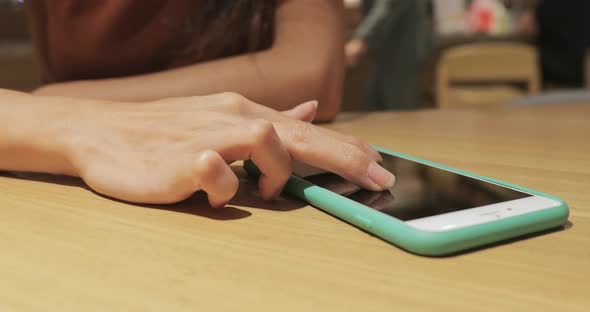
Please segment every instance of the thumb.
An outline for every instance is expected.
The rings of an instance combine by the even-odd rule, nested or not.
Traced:
[[[293,108],[289,110],[283,111],[283,114],[287,115],[288,117],[306,122],[312,122],[316,115],[318,105],[317,101],[313,100],[300,104]]]

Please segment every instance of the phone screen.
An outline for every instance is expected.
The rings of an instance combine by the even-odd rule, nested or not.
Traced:
[[[381,153],[383,159],[382,166],[396,176],[396,183],[392,188],[386,191],[378,192],[363,190],[335,174],[304,166],[296,165],[293,174],[314,184],[346,197],[359,203],[372,208],[401,220],[406,221],[442,214],[528,197],[532,195],[491,183],[433,167],[388,154]]]

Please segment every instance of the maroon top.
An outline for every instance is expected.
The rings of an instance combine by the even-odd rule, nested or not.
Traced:
[[[31,30],[39,54],[43,83],[53,82],[134,75],[157,71],[198,61],[183,52],[188,41],[187,38],[190,33],[186,28],[193,27],[194,12],[199,12],[206,0],[60,0],[34,0],[26,2]]]

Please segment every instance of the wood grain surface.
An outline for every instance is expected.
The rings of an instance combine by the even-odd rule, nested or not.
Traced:
[[[564,199],[572,209],[568,228],[445,258],[427,258],[410,254],[365,233],[297,200],[285,198],[272,202],[260,201],[253,184],[237,166],[242,183],[239,193],[229,207],[219,210],[209,208],[202,193],[174,206],[131,205],[99,196],[87,189],[78,179],[40,175],[4,173],[0,178],[0,311],[374,311],[589,311],[590,301],[590,105],[546,105],[546,106],[479,111],[453,110],[342,115],[337,122],[326,127],[355,135],[371,143],[480,174],[497,178],[552,194]]]

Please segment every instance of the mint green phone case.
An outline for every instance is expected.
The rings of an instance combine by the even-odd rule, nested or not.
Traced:
[[[311,204],[329,213],[402,248],[413,253],[426,256],[442,256],[512,238],[561,226],[567,222],[569,213],[568,205],[562,200],[552,196],[494,179],[470,173],[379,147],[374,147],[379,151],[416,162],[471,177],[495,183],[558,201],[561,205],[543,210],[480,224],[447,231],[435,232],[421,230],[410,226],[400,220],[357,203],[349,199],[308,182],[295,176],[291,176],[284,189],[288,193],[302,199]],[[253,163],[249,161],[244,163],[244,167],[250,175],[259,176],[259,171]]]

